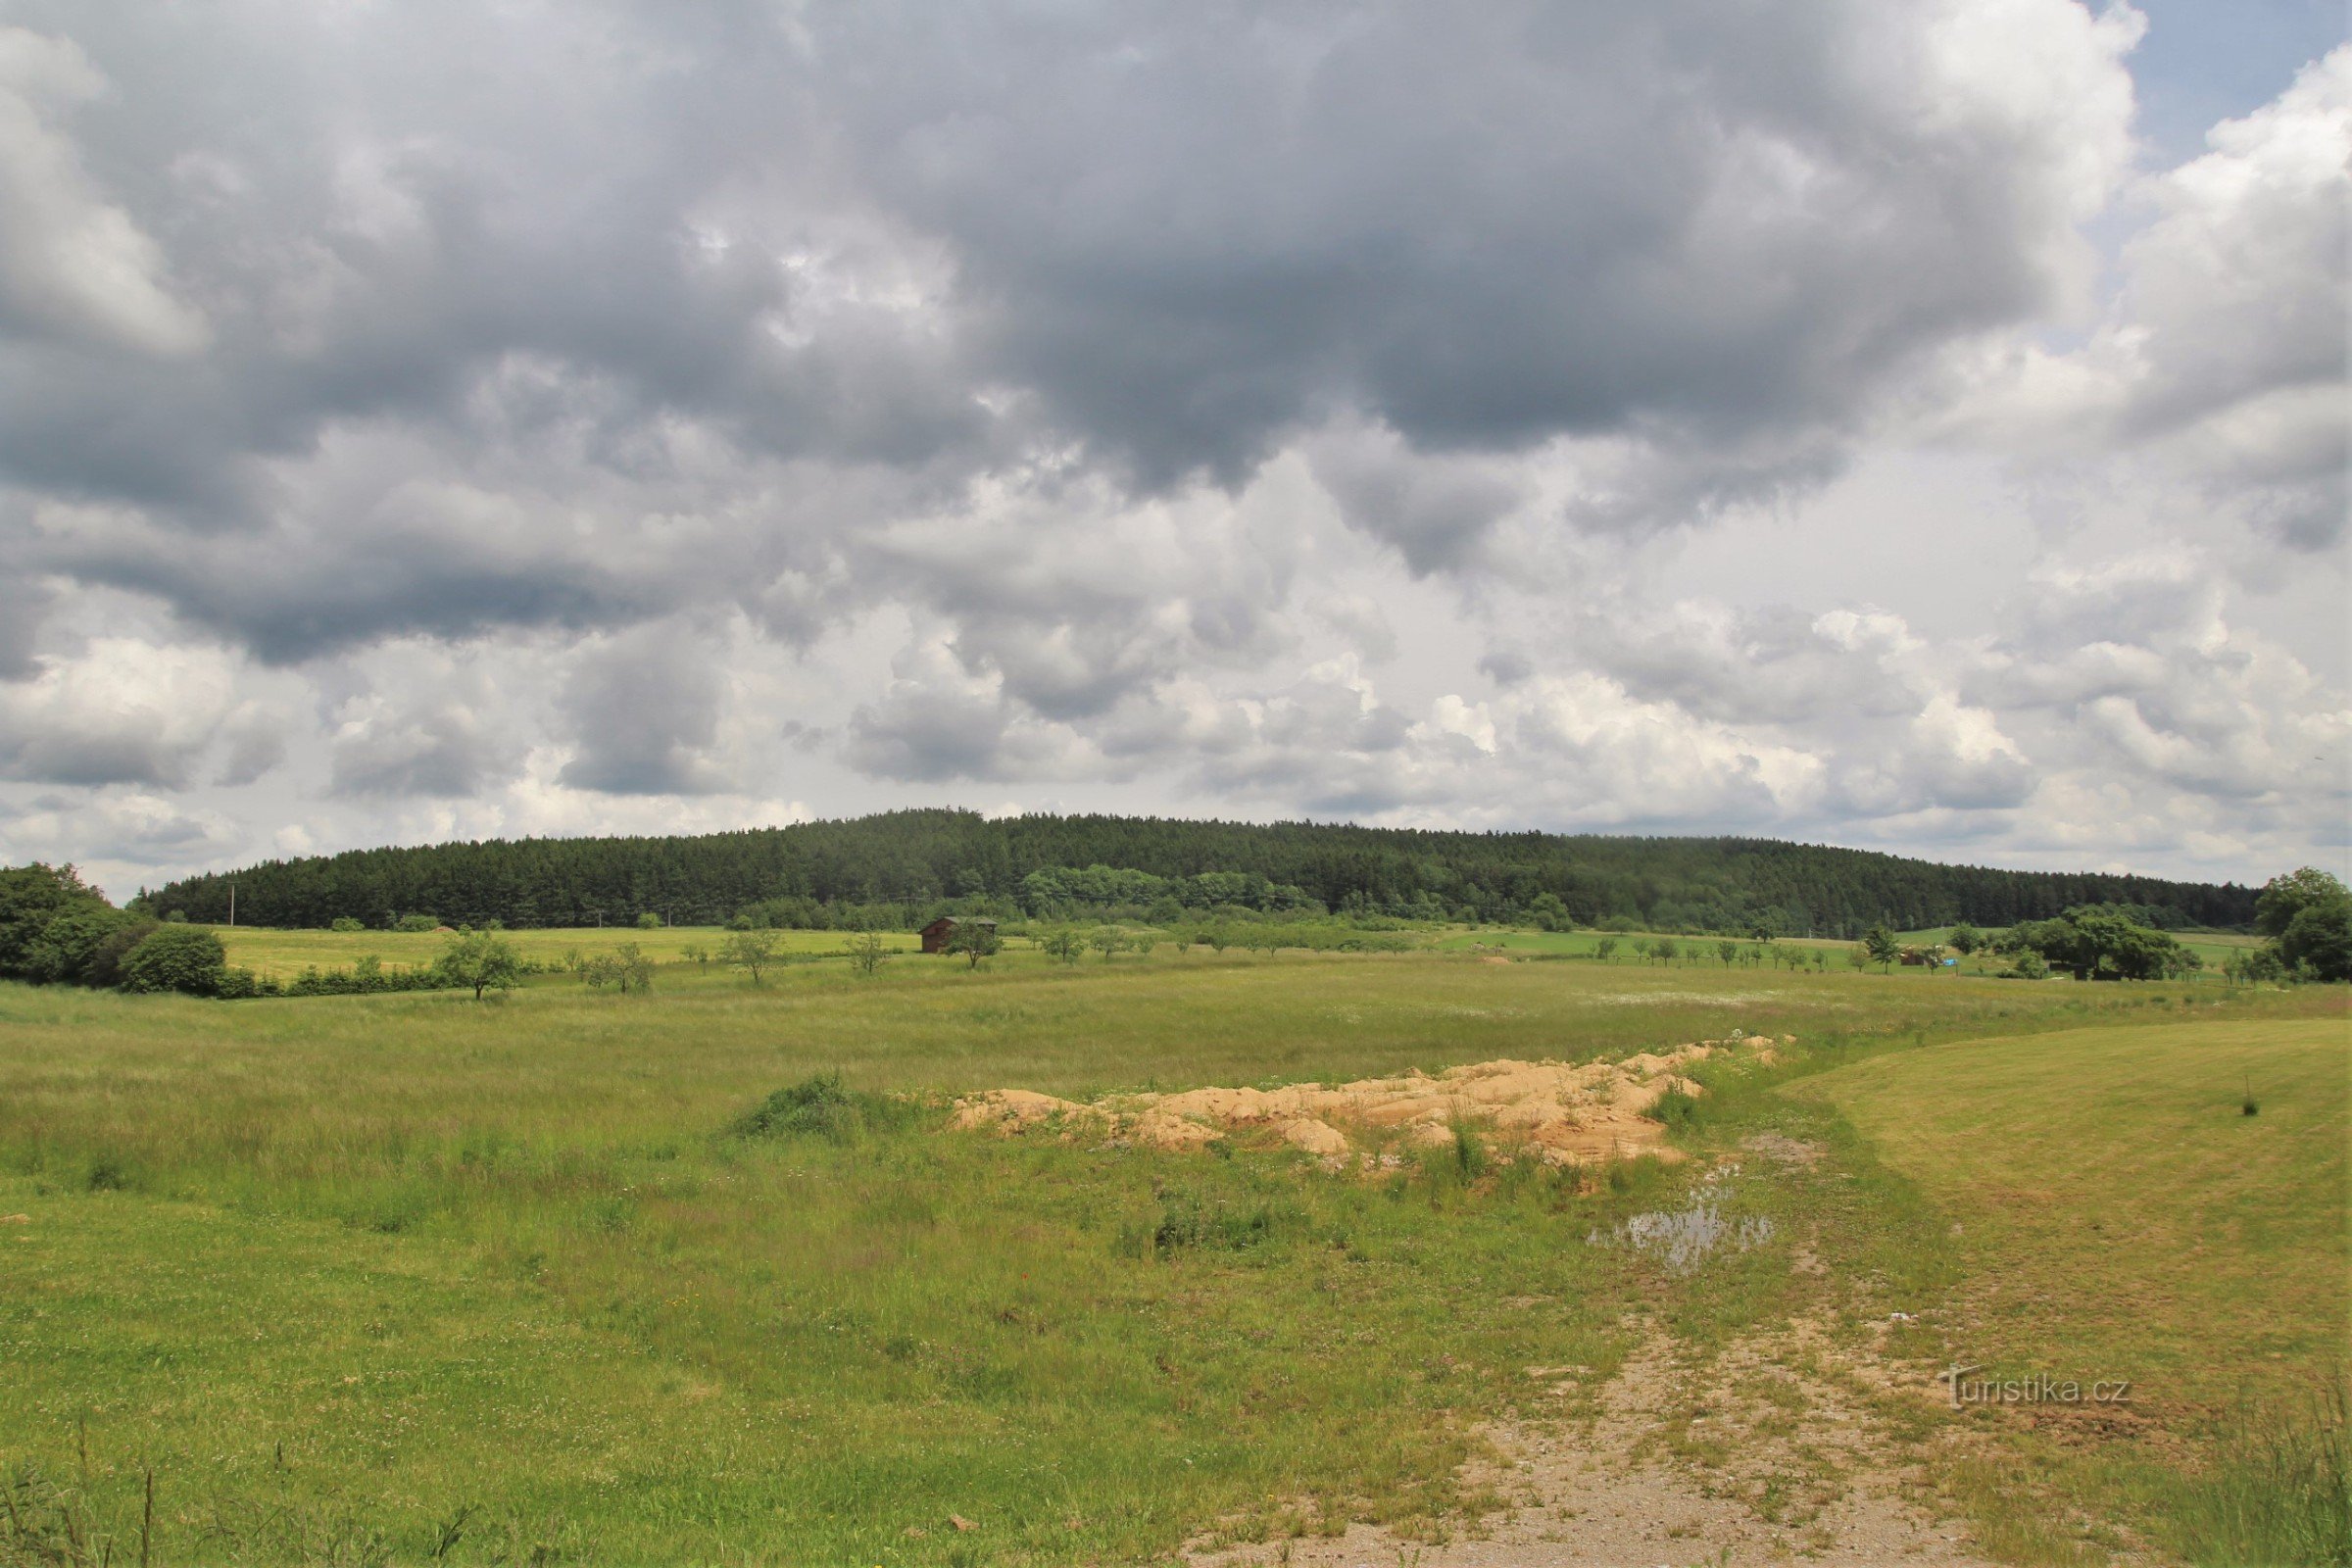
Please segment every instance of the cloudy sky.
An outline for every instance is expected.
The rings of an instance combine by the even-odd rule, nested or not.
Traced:
[[[2352,661],[2347,635],[2345,275],[2352,51],[2322,0],[1809,0],[1444,4],[809,0],[0,0],[0,859],[74,858],[120,896],[182,870],[366,844],[499,834],[697,830],[920,804],[1802,838],[1984,862],[2247,878],[2346,858]]]

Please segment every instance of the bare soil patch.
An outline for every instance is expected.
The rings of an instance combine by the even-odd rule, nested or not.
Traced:
[[[1653,1110],[1669,1092],[1696,1096],[1703,1091],[1684,1070],[1709,1058],[1769,1065],[1776,1043],[1760,1036],[1690,1043],[1667,1051],[1581,1064],[1505,1059],[1334,1085],[1301,1084],[1270,1089],[1209,1087],[1173,1094],[1134,1094],[1082,1102],[1016,1089],[991,1090],[956,1101],[953,1126],[967,1130],[1124,1141],[1171,1150],[1200,1149],[1222,1138],[1240,1136],[1298,1148],[1336,1164],[1379,1159],[1379,1152],[1396,1146],[1450,1146],[1460,1127],[1491,1137],[1506,1157],[1522,1155],[1557,1165],[1595,1164],[1639,1154],[1677,1158]]]

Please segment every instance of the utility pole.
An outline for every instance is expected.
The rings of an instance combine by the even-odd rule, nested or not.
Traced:
[[[228,924],[233,928],[235,924],[235,905],[236,883],[232,880],[229,891],[229,913]]]

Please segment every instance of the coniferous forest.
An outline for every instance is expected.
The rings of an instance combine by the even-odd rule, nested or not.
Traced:
[[[2150,925],[2240,929],[2253,920],[2255,889],[2115,874],[2022,871],[1943,864],[1870,852],[1762,840],[1443,832],[1298,822],[1267,824],[1102,815],[991,817],[960,809],[912,809],[854,819],[693,836],[503,840],[369,850],[277,861],[177,881],[139,895],[145,910],[206,922],[227,919],[232,881],[240,924],[320,928],[341,917],[379,927],[421,912],[450,923],[518,927],[623,925],[650,913],[669,924],[718,924],[749,912],[769,925],[819,926],[915,923],[942,909],[1052,916],[1084,910],[1245,907],[1265,912],[1582,924],[1849,937],[1881,922],[1900,930],[1962,921],[1999,927],[2091,904],[2132,906]]]

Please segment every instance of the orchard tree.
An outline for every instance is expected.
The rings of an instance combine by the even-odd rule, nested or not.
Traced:
[[[1866,956],[1867,961],[1879,963],[1885,973],[1900,956],[1900,946],[1891,932],[1883,924],[1876,924],[1866,931],[1861,940],[1861,950]]]
[[[731,968],[748,972],[755,987],[762,983],[762,970],[773,962],[778,939],[772,930],[746,928],[729,932],[721,943],[720,959]]]
[[[467,931],[452,936],[432,965],[432,974],[437,983],[449,988],[469,988],[478,1002],[487,990],[511,991],[521,975],[521,964],[514,948],[503,937],[488,931]]]
[[[967,920],[956,922],[946,944],[946,952],[966,956],[968,969],[976,969],[980,961],[1001,952],[1002,942],[996,925]]]

